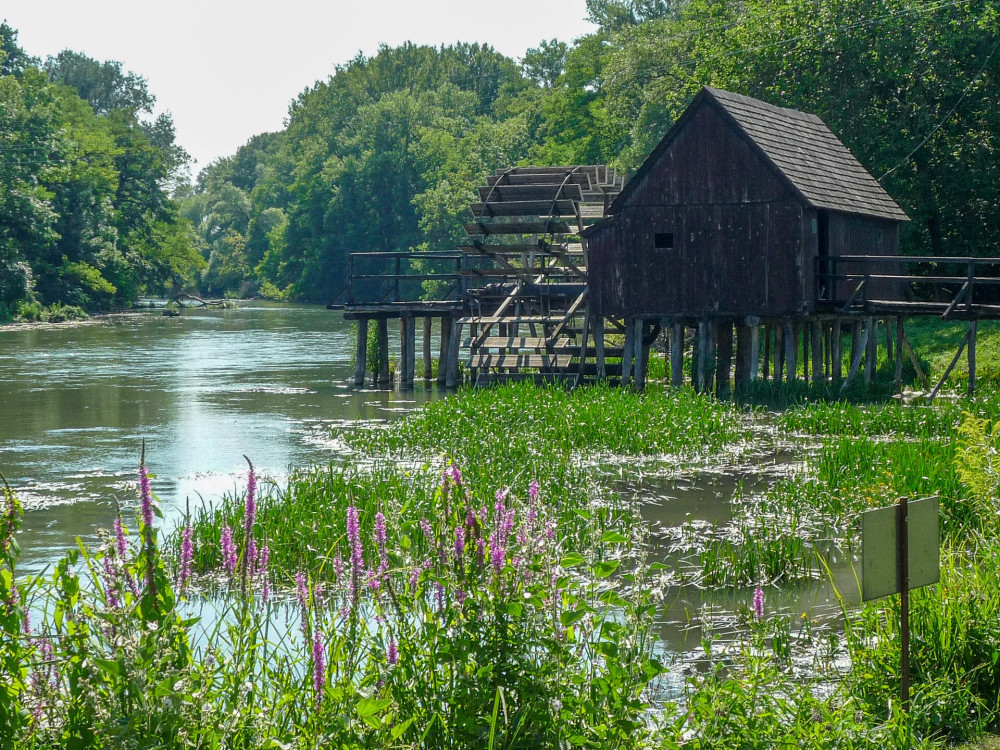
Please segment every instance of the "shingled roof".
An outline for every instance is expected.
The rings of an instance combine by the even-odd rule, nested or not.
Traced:
[[[704,97],[710,97],[731,117],[737,127],[758,147],[765,157],[811,207],[907,222],[907,215],[818,116],[772,105],[759,100],[706,86],[691,105],[689,112]],[[686,118],[682,116],[636,175],[637,178],[667,147]],[[629,191],[628,182],[615,204],[621,204]]]

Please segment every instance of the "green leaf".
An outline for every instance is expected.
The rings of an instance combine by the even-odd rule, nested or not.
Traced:
[[[594,569],[595,575],[599,578],[606,578],[613,574],[620,566],[620,561],[606,561],[602,562],[599,562],[594,565]]]
[[[585,558],[579,553],[569,553],[563,557],[560,564],[565,568],[569,568],[579,566],[585,562]]]
[[[601,536],[601,543],[608,544],[627,543],[630,541],[628,537],[618,532],[612,531],[607,531]]]
[[[391,731],[391,738],[393,741],[398,740],[409,727],[413,723],[414,719],[412,717],[394,727]]]
[[[355,706],[355,710],[360,717],[375,728],[379,727],[379,723],[372,724],[369,720],[387,708],[391,703],[391,699],[383,699],[379,700],[368,698],[364,698]]]

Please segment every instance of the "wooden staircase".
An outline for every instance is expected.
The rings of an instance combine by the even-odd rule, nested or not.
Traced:
[[[478,262],[465,264],[472,314],[458,320],[459,329],[469,331],[461,344],[474,385],[514,379],[575,381],[597,371],[587,360],[594,357],[593,347],[584,347],[588,336],[587,273],[587,244],[579,234],[587,225],[603,218],[609,205],[622,188],[622,178],[607,166],[573,166],[569,167],[521,167],[496,171],[478,190],[480,201],[470,205],[475,221],[465,225],[470,241],[459,249]],[[621,350],[607,349],[606,357],[621,357]]]

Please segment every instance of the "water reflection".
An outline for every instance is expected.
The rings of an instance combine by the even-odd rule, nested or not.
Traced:
[[[186,496],[214,498],[234,488],[245,470],[244,453],[266,473],[280,478],[292,467],[337,459],[337,446],[329,440],[330,427],[395,417],[439,395],[436,386],[405,393],[350,388],[354,344],[353,329],[340,315],[317,306],[258,304],[233,310],[187,311],[180,318],[165,318],[154,313],[113,318],[94,325],[32,329],[0,329],[0,468],[25,503],[26,511],[21,537],[24,571],[36,570],[60,555],[79,536],[93,542],[97,529],[111,524],[114,498],[120,501],[128,518],[134,515],[134,479],[142,439],[146,440],[149,464],[168,528],[182,510]]]

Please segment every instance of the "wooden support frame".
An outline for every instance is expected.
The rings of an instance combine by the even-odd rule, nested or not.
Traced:
[[[869,327],[865,327],[859,341],[852,340],[852,362],[848,374],[841,387],[841,394],[845,393],[850,387],[858,373],[863,358],[867,349],[867,341],[870,331]],[[861,327],[857,323],[854,328],[855,333]]]
[[[596,315],[594,321],[594,335],[595,347],[596,369],[596,376],[600,381],[606,378],[605,334],[605,321],[603,315]]]
[[[354,385],[357,387],[363,386],[367,367],[367,350],[368,328],[368,319],[364,318],[357,319],[357,341],[356,343]]]
[[[812,358],[812,379],[814,383],[819,383],[825,380],[824,360],[823,351],[823,324],[819,321],[814,321],[809,324],[810,331]]]
[[[390,384],[390,373],[388,351],[388,322],[386,318],[377,318],[376,330],[377,344],[379,362],[379,368],[375,377],[376,385],[382,387],[386,386]]]
[[[675,387],[681,387],[683,383],[684,350],[685,338],[685,328],[683,324],[675,323],[671,328],[670,352],[671,362],[671,385]]]
[[[423,380],[431,380],[433,375],[433,363],[431,351],[432,347],[432,319],[429,317],[423,317],[423,337],[422,346],[423,368]]]
[[[966,332],[953,359],[939,381],[930,394],[928,398],[928,402],[933,402],[959,360],[964,350],[970,339],[972,332],[971,326]]]
[[[646,377],[644,356],[643,331],[645,320],[641,318],[636,318],[633,322],[633,335],[632,339],[634,364],[634,374],[633,385],[635,390],[640,391],[645,388],[645,379]]]

